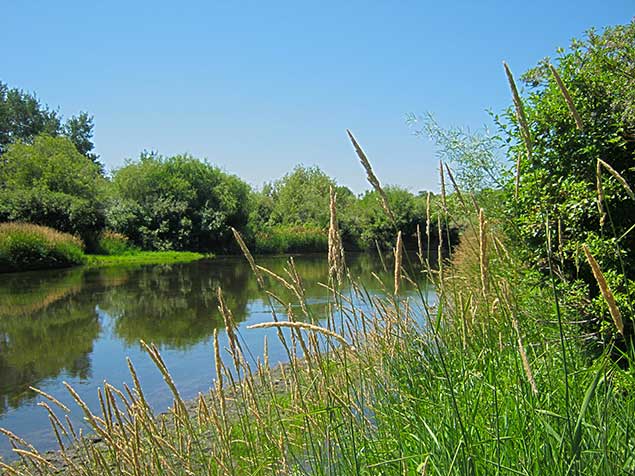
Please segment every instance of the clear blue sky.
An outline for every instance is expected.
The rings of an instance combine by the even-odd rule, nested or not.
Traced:
[[[364,147],[383,183],[404,185],[414,191],[437,187],[436,162],[432,145],[412,135],[405,123],[405,113],[432,111],[443,125],[481,126],[489,120],[485,110],[500,111],[511,101],[500,61],[506,59],[517,75],[589,28],[628,22],[635,14],[635,0],[523,1],[340,1],[336,2],[218,1],[38,1],[0,0],[0,80],[12,86],[36,92],[41,100],[68,117],[84,109],[95,116],[95,147],[108,169],[122,165],[125,158],[133,158],[146,148],[168,155],[185,152],[204,158],[255,185],[281,176],[298,163],[315,164],[356,192],[367,188],[363,174],[344,132],[349,127]]]

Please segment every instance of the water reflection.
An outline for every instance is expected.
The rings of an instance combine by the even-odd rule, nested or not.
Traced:
[[[50,437],[43,428],[49,426],[43,413],[33,411],[35,396],[27,387],[35,386],[63,398],[62,379],[82,387],[80,394],[89,402],[95,398],[95,389],[107,379],[117,385],[127,378],[125,356],[142,359],[138,343],[142,339],[160,346],[181,384],[193,391],[202,391],[209,387],[212,377],[210,340],[215,328],[222,328],[222,319],[217,309],[216,290],[220,287],[237,323],[257,319],[268,319],[268,311],[262,300],[263,295],[250,268],[242,258],[231,257],[178,265],[81,269],[3,275],[0,281],[0,426],[6,426],[44,448],[51,447]],[[327,281],[327,264],[323,256],[303,256],[295,259],[295,267],[302,278],[307,300],[313,303],[325,302],[328,291],[317,283]],[[347,257],[351,275],[362,282],[370,293],[381,292],[382,286],[371,273],[380,275],[390,290],[392,280],[391,273],[383,273],[376,257],[364,254]],[[143,382],[157,395],[156,404],[166,404],[160,375],[150,366],[137,368]],[[271,257],[257,261],[289,281],[287,258]],[[270,277],[266,288],[284,300],[295,300],[292,292]],[[255,352],[261,344],[262,334],[248,334]],[[7,456],[9,447],[0,440],[0,455]],[[318,314],[323,309],[311,306]]]

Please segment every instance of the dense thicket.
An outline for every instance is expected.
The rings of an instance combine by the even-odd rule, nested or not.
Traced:
[[[630,334],[635,294],[632,267],[635,262],[635,200],[631,187],[635,180],[635,21],[627,25],[608,28],[600,34],[591,30],[583,40],[575,40],[567,51],[561,49],[554,63],[547,59],[522,77],[529,90],[524,99],[527,137],[514,108],[506,112],[511,121],[501,126],[512,144],[509,150],[510,158],[520,158],[519,183],[516,193],[514,181],[510,181],[508,189],[508,203],[515,221],[515,230],[528,246],[528,259],[540,268],[547,268],[550,257],[570,289],[589,288],[593,306],[582,300],[579,310],[588,318],[608,317],[608,309],[582,252],[581,245],[586,244],[599,263],[626,319],[626,332]],[[571,99],[570,105],[551,68],[553,63]]]

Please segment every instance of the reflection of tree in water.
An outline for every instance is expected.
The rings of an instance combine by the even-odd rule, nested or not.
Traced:
[[[80,296],[72,295],[57,301],[45,308],[28,316],[5,317],[0,320],[0,415],[6,412],[9,407],[18,407],[25,400],[34,397],[28,386],[37,386],[43,379],[56,377],[63,371],[74,377],[87,378],[90,371],[89,355],[92,350],[93,341],[97,338],[100,328],[94,306],[90,301],[82,300]]]
[[[217,307],[216,289],[220,286],[237,323],[246,319],[250,302],[266,299],[263,292],[259,290],[254,275],[244,259],[234,257],[177,265],[128,268],[79,269],[53,273],[24,273],[0,282],[0,415],[32,396],[28,389],[29,385],[38,386],[43,379],[56,377],[64,371],[74,377],[87,378],[90,371],[89,355],[100,331],[100,324],[95,310],[97,305],[114,319],[114,332],[128,344],[136,345],[140,339],[172,347],[186,349],[209,338],[215,329],[223,326]],[[295,264],[303,283],[305,297],[316,306],[310,306],[315,317],[322,317],[328,291],[317,283],[328,283],[326,258],[322,255],[296,257]],[[372,271],[384,274],[390,290],[393,272],[381,273],[375,255],[347,255],[347,261],[352,276],[361,280],[370,292],[381,291],[378,283],[370,275]],[[289,260],[284,257],[256,257],[257,262],[290,281],[285,269]],[[286,302],[298,303],[295,295],[274,279],[267,278],[267,289]],[[298,310],[297,318],[303,318]]]
[[[222,326],[222,319],[217,310],[216,290],[219,286],[223,289],[227,303],[231,309],[237,322],[245,319],[249,300],[257,294],[256,282],[249,269],[240,262],[219,259],[211,262],[202,262],[185,265],[176,265],[147,267],[130,270],[129,284],[125,287],[109,288],[99,302],[99,307],[116,320],[115,333],[129,344],[137,344],[140,339],[177,348],[187,348],[210,337],[214,329]]]

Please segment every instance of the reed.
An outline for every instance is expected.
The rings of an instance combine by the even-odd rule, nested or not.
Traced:
[[[584,125],[566,85],[564,83],[555,67],[551,64],[549,64],[549,68],[564,99],[571,114],[574,119],[576,126],[578,130],[583,131],[584,129]]]
[[[615,298],[599,265],[586,244],[584,244],[583,249],[588,263],[589,263],[602,295],[608,306],[609,311],[616,328],[620,334],[624,335],[624,325],[621,312],[617,306]]]

